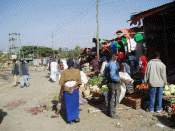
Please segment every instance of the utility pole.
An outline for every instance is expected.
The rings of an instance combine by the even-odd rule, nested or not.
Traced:
[[[99,59],[100,55],[99,57],[99,26],[98,13],[99,13],[98,10],[98,4],[99,0],[96,0],[96,4],[97,14],[96,16],[97,20],[97,37],[96,35],[97,39],[96,37],[97,41],[97,52],[98,62],[100,58]]]
[[[54,39],[53,33],[51,39],[52,37],[52,46],[53,52],[53,56],[55,59],[54,52],[54,46],[53,37]]]
[[[38,42],[37,44],[37,59],[38,57]]]

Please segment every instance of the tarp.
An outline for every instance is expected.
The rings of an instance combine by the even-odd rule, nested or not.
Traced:
[[[130,29],[125,29],[127,28],[119,30],[116,32],[116,34],[123,33],[124,36],[128,38],[132,38],[133,36],[133,34],[129,34],[129,33],[133,33],[134,32]]]

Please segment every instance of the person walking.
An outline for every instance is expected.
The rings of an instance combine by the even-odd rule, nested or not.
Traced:
[[[80,70],[74,68],[74,62],[70,59],[67,61],[68,69],[63,70],[59,83],[59,84],[61,87],[61,92],[62,96],[64,93],[66,109],[67,117],[67,122],[71,124],[74,122],[80,122],[79,115],[79,87],[82,83],[81,81]]]
[[[19,67],[17,63],[16,64],[16,60],[13,60],[14,67],[12,71],[12,73],[14,77],[14,82],[15,80],[14,85],[14,87],[18,85],[18,79],[19,71]]]
[[[103,73],[104,75],[107,79],[107,84],[109,89],[108,94],[108,115],[112,118],[116,119],[120,119],[121,118],[117,115],[116,114],[116,108],[119,102],[120,88],[120,83],[121,79],[123,82],[123,79],[119,77],[119,68],[117,64],[115,62],[117,58],[116,55],[116,53],[112,52],[110,54],[110,59],[109,63],[105,66],[105,69]]]
[[[56,77],[58,66],[57,61],[56,63],[54,58],[53,61],[52,61],[50,66],[51,68],[51,80],[52,82],[56,82]]]
[[[166,71],[166,67],[160,59],[160,53],[156,51],[154,59],[150,60],[147,65],[146,72],[144,78],[144,83],[147,84],[148,82],[149,86],[149,98],[150,96],[149,102],[149,106],[147,110],[149,112],[153,113],[155,108],[156,112],[161,112],[162,108],[162,102],[163,88],[167,83]],[[156,105],[155,103],[156,100]]]
[[[21,87],[22,88],[23,88],[25,83],[28,88],[30,85],[27,78],[27,75],[29,75],[29,68],[26,62],[24,61],[26,60],[21,60],[20,71],[20,75],[22,76]]]

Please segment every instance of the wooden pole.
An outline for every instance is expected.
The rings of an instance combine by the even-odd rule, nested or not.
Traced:
[[[96,16],[97,20],[97,52],[98,62],[100,58],[99,53],[99,26],[98,13],[99,13],[98,10],[98,4],[99,0],[96,0],[96,4],[97,14]]]

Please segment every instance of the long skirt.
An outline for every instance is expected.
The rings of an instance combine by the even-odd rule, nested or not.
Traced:
[[[67,120],[69,122],[78,118],[79,118],[79,89],[75,89],[77,90],[74,90],[72,94],[69,94],[69,91],[66,91],[65,94],[65,102],[66,106]]]

